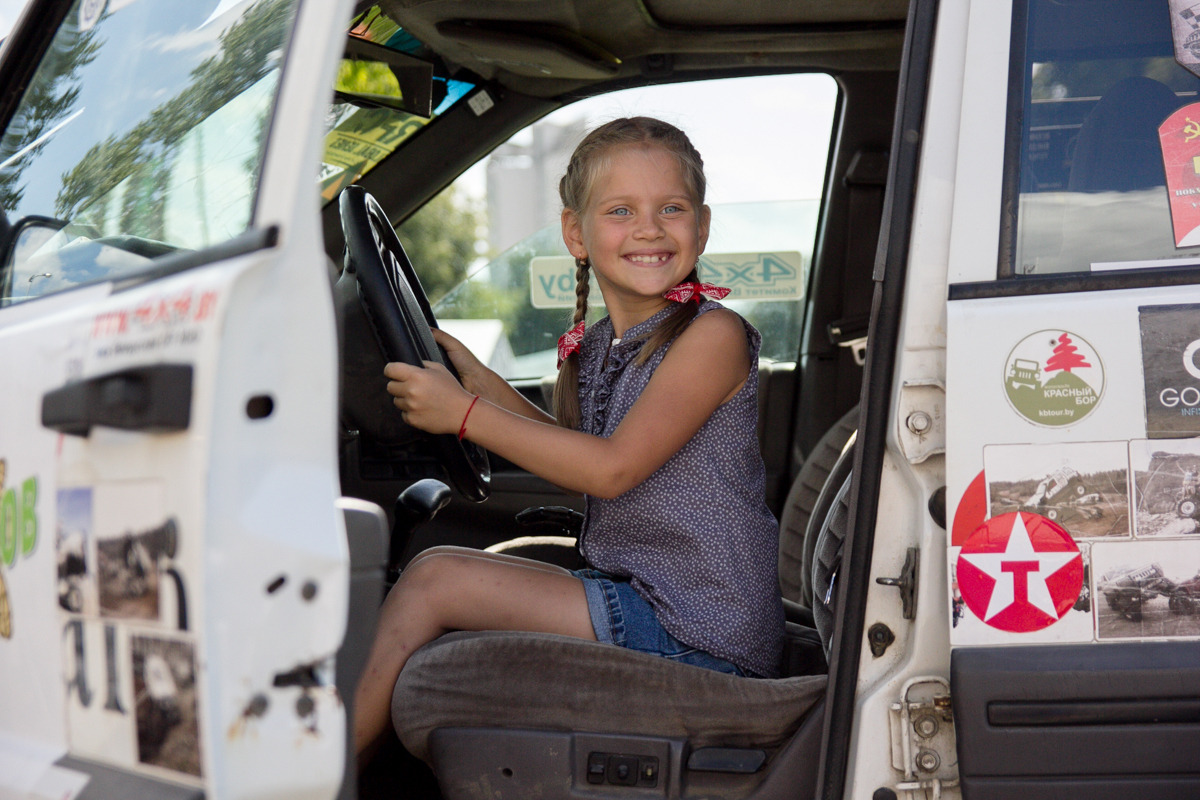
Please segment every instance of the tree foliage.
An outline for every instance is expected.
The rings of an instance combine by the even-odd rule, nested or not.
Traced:
[[[92,201],[109,194],[122,180],[130,179],[121,215],[137,222],[137,234],[151,238],[162,237],[162,194],[166,188],[162,166],[186,135],[210,115],[259,82],[274,65],[281,44],[285,39],[292,0],[264,0],[222,34],[219,53],[201,62],[191,73],[191,79],[177,94],[151,111],[144,120],[126,133],[110,136],[90,149],[81,161],[64,175],[63,187],[56,201],[56,213],[63,218],[71,218]]]
[[[398,228],[397,232],[411,261],[419,271],[424,289],[431,303],[436,303],[465,278],[469,268],[477,257],[477,248],[485,212],[477,205],[452,186],[432,199]]]
[[[35,142],[73,111],[79,95],[79,71],[95,59],[101,43],[96,41],[94,30],[81,33],[78,29],[78,15],[69,15],[53,41],[0,142],[0,161],[6,161]],[[21,201],[25,190],[20,181],[24,170],[37,156],[44,147],[44,143],[28,150],[0,172],[0,208],[7,212],[14,211]]]

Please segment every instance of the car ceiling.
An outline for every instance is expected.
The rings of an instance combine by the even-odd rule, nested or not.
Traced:
[[[380,0],[378,6],[447,61],[527,95],[554,97],[598,81],[662,74],[675,76],[694,70],[816,68],[836,70],[894,69],[901,48],[908,0],[634,0]]]

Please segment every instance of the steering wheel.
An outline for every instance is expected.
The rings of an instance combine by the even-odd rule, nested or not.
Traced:
[[[421,366],[425,360],[440,363],[458,377],[452,364],[433,338],[431,329],[437,326],[432,310],[410,260],[380,204],[361,187],[352,185],[342,191],[339,201],[339,211],[347,249],[346,272],[355,276],[359,301],[385,359]],[[485,450],[470,442],[460,440],[452,434],[424,434],[455,488],[470,501],[481,502],[490,495],[490,467]],[[390,405],[390,398],[381,388],[380,392]],[[391,415],[399,416],[393,407]]]

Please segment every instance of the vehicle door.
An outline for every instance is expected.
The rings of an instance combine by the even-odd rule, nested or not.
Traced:
[[[949,238],[946,361],[948,618],[952,648],[950,683],[961,789],[966,798],[1184,798],[1200,794],[1200,725],[1195,698],[1200,679],[1200,616],[1190,585],[1200,568],[1200,528],[1184,488],[1200,463],[1200,247],[1200,105],[1199,10],[1190,1],[1016,0],[971,3],[969,17],[943,3],[941,12],[964,32],[965,65],[959,74],[961,107],[956,155],[924,153],[955,174]]]
[[[78,0],[72,3],[33,3],[7,43],[0,74],[4,90],[0,170],[0,669],[0,796],[329,797],[343,778],[345,711],[333,684],[333,657],[345,629],[348,570],[344,527],[337,509],[337,359],[328,265],[319,236],[316,181],[328,93],[339,53],[350,3],[300,3],[295,0],[213,0],[184,4],[143,0]]]

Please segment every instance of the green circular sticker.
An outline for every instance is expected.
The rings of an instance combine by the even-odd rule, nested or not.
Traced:
[[[1020,341],[1010,352],[1004,366],[1004,385],[1007,398],[1015,411],[1034,424],[1049,427],[1057,427],[1078,423],[1097,406],[1103,394],[1105,383],[1103,365],[1096,351],[1085,339],[1070,331],[1048,329],[1031,334]]]

